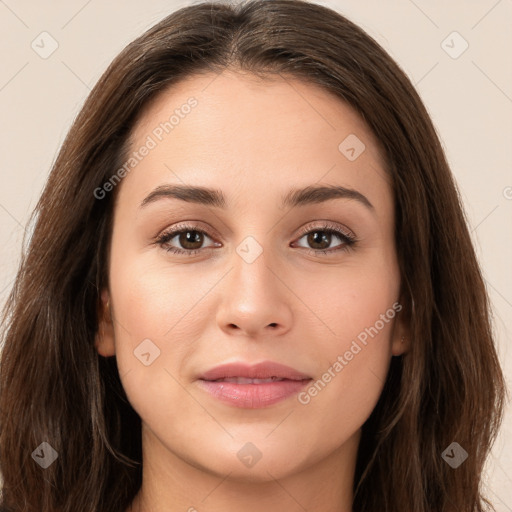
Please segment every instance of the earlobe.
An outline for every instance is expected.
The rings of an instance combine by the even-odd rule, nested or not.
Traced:
[[[95,338],[95,347],[99,354],[105,357],[109,357],[115,355],[114,331],[108,290],[102,290],[98,314],[98,327]]]
[[[392,356],[399,356],[409,351],[410,347],[410,337],[403,335],[395,338],[392,344]]]

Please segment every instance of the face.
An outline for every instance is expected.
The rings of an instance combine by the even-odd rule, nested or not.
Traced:
[[[130,403],[142,419],[144,450],[161,453],[166,460],[193,466],[211,474],[262,480],[287,476],[357,445],[360,428],[372,411],[383,388],[391,357],[407,349],[401,338],[406,333],[400,317],[400,280],[393,237],[394,219],[392,190],[377,140],[354,110],[326,91],[293,78],[276,77],[270,82],[228,71],[191,77],[161,94],[149,107],[133,130],[129,158],[116,197],[109,269],[109,289],[102,292],[104,303],[109,299],[112,322],[104,318],[95,345],[102,356],[116,355],[119,372]],[[231,379],[215,382],[200,379],[209,370],[228,363],[244,363],[246,372],[232,367]],[[253,364],[275,362],[294,369],[294,374],[264,365],[258,369],[268,372],[249,374]],[[241,375],[282,377],[278,382],[235,380]],[[173,190],[174,186],[212,189],[202,193]]]

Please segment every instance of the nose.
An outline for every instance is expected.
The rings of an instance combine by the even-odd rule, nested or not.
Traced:
[[[221,292],[221,297],[217,313],[217,322],[220,328],[228,334],[254,338],[283,335],[291,328],[293,317],[291,300],[293,295],[286,285],[286,279],[280,266],[270,262],[264,250],[254,261],[246,260],[238,254],[234,255],[232,268],[226,277]]]

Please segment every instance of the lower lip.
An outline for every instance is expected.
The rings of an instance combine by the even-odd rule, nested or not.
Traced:
[[[217,399],[236,407],[252,409],[263,408],[282,401],[299,392],[309,383],[311,379],[299,381],[295,380],[288,380],[278,381],[256,384],[239,384],[231,382],[213,381],[208,381],[200,379],[199,382],[201,387]]]

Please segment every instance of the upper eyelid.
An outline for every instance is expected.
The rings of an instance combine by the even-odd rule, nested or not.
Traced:
[[[322,225],[314,226],[305,226],[300,228],[298,236],[301,237],[311,232],[324,230],[329,231],[333,231],[338,232],[351,239],[356,239],[357,235],[349,228],[339,223],[336,223],[332,221],[325,221],[318,221],[323,223]]]
[[[202,225],[196,221],[184,221],[183,223],[179,223],[175,226],[170,227],[163,230],[154,238],[160,238],[168,234],[173,237],[180,233],[184,231],[197,231],[206,234],[209,238],[219,237],[215,230],[211,230],[200,226]]]
[[[158,236],[164,235],[168,233],[176,234],[186,230],[202,232],[209,236],[215,236],[220,237],[216,230],[201,227],[201,221],[185,221],[182,223],[177,223],[177,225],[163,229]],[[321,225],[315,225],[311,226],[306,224],[298,229],[298,235],[302,236],[307,233],[312,231],[325,229],[330,230],[336,230],[340,231],[344,234],[351,236],[356,237],[355,233],[348,227],[333,221],[320,220]]]

